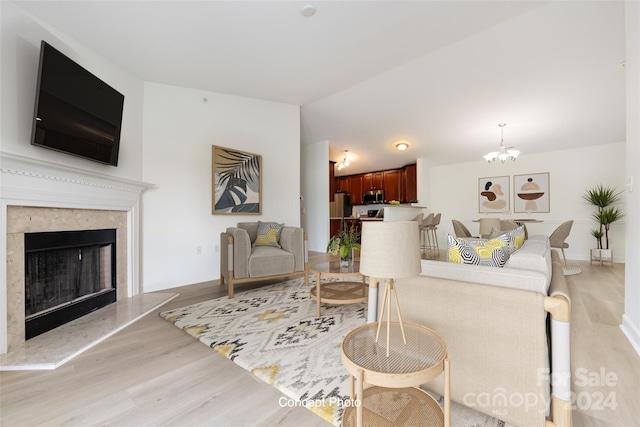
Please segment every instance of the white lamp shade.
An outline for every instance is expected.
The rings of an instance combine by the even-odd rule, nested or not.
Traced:
[[[382,279],[414,277],[421,273],[420,237],[418,221],[367,221],[362,223],[362,234],[360,258],[360,273],[367,276]]]

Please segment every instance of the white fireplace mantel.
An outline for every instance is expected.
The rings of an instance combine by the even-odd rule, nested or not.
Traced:
[[[75,209],[89,209],[123,211],[127,211],[127,294],[129,298],[140,293],[139,272],[139,222],[141,195],[145,189],[152,188],[153,184],[122,178],[65,165],[57,164],[10,153],[0,152],[0,256],[4,261],[0,263],[0,346],[0,354],[7,352],[7,225],[7,210],[9,206],[20,206]]]

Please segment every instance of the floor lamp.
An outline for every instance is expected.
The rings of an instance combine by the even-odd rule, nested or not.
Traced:
[[[412,277],[419,275],[421,271],[420,238],[419,224],[415,221],[365,221],[362,226],[362,233],[360,259],[360,273],[371,278],[380,279],[385,279],[385,290],[382,303],[382,308],[377,327],[376,342],[378,342],[383,317],[386,309],[387,319],[387,357],[389,357],[390,309],[392,295],[395,299],[395,305],[397,312],[404,343],[406,344],[406,339],[394,279]]]

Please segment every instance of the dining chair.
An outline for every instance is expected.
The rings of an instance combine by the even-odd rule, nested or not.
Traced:
[[[466,226],[459,221],[457,220],[452,220],[453,228],[454,228],[454,232],[457,238],[471,238],[476,237],[478,236],[473,236]]]
[[[569,244],[565,242],[566,238],[569,236],[571,228],[572,228],[573,220],[569,220],[559,225],[552,233],[549,237],[550,245],[553,248],[561,249],[563,256],[564,260],[565,268],[568,268],[567,261],[564,249],[569,247]]]
[[[500,223],[500,231],[506,231],[516,229],[519,225],[516,223],[512,221],[508,220],[501,220]]]
[[[487,217],[485,218],[480,218],[480,223],[479,230],[481,238],[488,238],[491,232],[494,228],[499,231],[501,231],[501,220],[498,218],[493,218]]]

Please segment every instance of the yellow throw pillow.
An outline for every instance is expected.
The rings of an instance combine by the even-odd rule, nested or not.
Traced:
[[[261,246],[273,246],[281,249],[281,245],[279,243],[281,232],[284,224],[280,224],[272,222],[267,223],[265,222],[258,221],[257,235],[252,247]]]
[[[510,241],[513,246],[515,249],[519,249],[523,246],[525,239],[525,235],[524,226],[520,226],[510,232]]]

